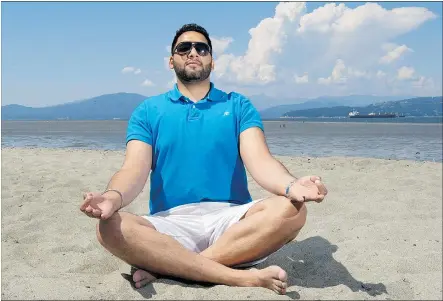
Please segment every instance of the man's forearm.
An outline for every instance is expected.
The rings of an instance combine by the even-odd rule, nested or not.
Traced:
[[[149,172],[144,171],[134,168],[128,168],[126,169],[120,169],[111,179],[106,189],[106,190],[113,189],[119,191],[122,195],[123,199],[123,203],[121,206],[121,208],[130,204],[138,195],[143,189],[147,179]],[[119,202],[121,202],[120,196],[116,193],[110,190],[107,194],[108,197]]]
[[[287,169],[282,163],[273,157],[269,157],[268,159],[264,160],[259,164],[254,172],[255,176],[253,176],[259,185],[268,191],[274,194],[279,195],[285,195],[286,188],[290,182],[296,179]]]

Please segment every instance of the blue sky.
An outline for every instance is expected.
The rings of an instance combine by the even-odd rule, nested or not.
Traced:
[[[119,2],[2,2],[2,105],[14,103],[37,107],[51,105],[88,98],[108,93],[129,92],[151,95],[166,92],[174,81],[173,73],[165,67],[165,59],[168,55],[167,49],[177,29],[185,23],[195,22],[205,27],[217,43],[215,58],[216,68],[212,78],[218,87],[231,91],[235,90],[250,96],[265,94],[271,97],[290,100],[294,98],[328,95],[368,94],[387,95],[405,94],[412,95],[442,95],[442,4],[437,2],[336,3],[332,2],[287,3],[269,2],[205,2],[201,3]]]

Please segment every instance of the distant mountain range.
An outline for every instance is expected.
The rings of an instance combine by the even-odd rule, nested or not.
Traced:
[[[295,104],[277,105],[283,101],[289,102],[289,99],[275,99],[261,95],[250,97],[253,104],[258,108],[263,119],[279,118],[285,115],[294,117],[299,116],[311,117],[324,116],[345,116],[356,107],[361,113],[385,111],[402,113],[413,116],[419,116],[441,114],[441,97],[433,98],[428,97],[403,100],[404,98],[397,96],[377,96],[357,95],[338,97],[321,97],[314,99],[294,99]],[[89,99],[52,106],[37,108],[23,106],[15,104],[2,106],[2,120],[55,120],[59,119],[72,120],[108,120],[117,119],[128,120],[133,110],[148,96],[132,93],[117,93],[103,95]]]
[[[146,97],[140,94],[128,93],[117,93],[104,95],[80,101],[76,101],[64,104],[53,106],[39,108],[35,108],[18,105],[10,105],[2,106],[2,120],[54,120],[58,119],[81,120],[108,120],[117,118],[120,119],[128,119],[134,110]]]
[[[324,96],[313,99],[302,99],[297,101],[297,103],[278,105],[276,105],[266,109],[260,110],[261,118],[268,119],[278,118],[286,113],[291,111],[311,109],[322,108],[326,108],[338,106],[355,106],[359,107],[382,102],[400,100],[410,98],[412,96],[380,96],[358,95],[351,95],[349,96]],[[255,99],[250,100],[255,104]],[[258,98],[259,102],[262,98]]]
[[[436,97],[420,97],[409,99],[394,101],[383,102],[360,107],[352,106],[338,106],[306,109],[302,110],[295,110],[284,113],[282,116],[289,117],[343,117],[348,116],[349,113],[355,109],[361,114],[378,113],[395,113],[402,114],[406,116],[443,116],[442,111],[443,105],[442,96]]]

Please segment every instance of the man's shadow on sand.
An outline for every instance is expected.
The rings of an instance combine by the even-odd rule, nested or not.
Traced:
[[[388,294],[385,285],[381,283],[364,283],[354,278],[343,264],[337,261],[333,258],[333,254],[338,250],[337,246],[332,244],[327,240],[319,236],[315,236],[301,241],[292,242],[286,245],[277,252],[273,254],[264,262],[255,267],[259,269],[272,265],[277,265],[285,268],[288,275],[288,287],[295,286],[310,288],[323,288],[336,286],[342,284],[346,286],[354,292],[362,291],[373,297],[383,294]],[[212,287],[215,285],[208,283],[195,282],[172,277],[163,277],[154,281],[171,285],[189,286]],[[143,297],[149,298],[156,294],[156,292],[152,285],[148,285],[143,288],[137,290]],[[294,291],[285,294],[293,299],[300,299],[300,295]],[[121,275],[132,283],[132,276],[127,274]]]

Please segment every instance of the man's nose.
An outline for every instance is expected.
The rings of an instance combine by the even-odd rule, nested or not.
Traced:
[[[190,57],[196,57],[198,56],[198,52],[196,50],[194,46],[191,48],[191,50],[188,55]]]

